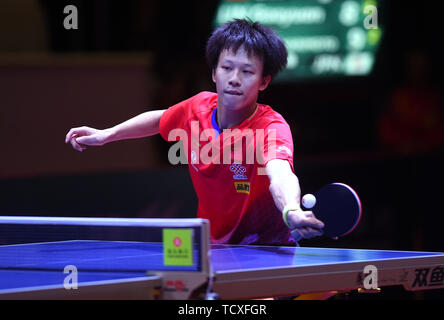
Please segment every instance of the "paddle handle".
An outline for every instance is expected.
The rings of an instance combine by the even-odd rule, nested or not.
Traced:
[[[302,197],[302,201],[301,202],[304,208],[309,210],[313,208],[314,207],[316,203],[316,199],[314,195],[310,194],[307,194]],[[302,236],[297,229],[293,229],[291,232],[291,235],[293,239],[297,242],[303,238]]]
[[[292,237],[295,241],[296,242],[297,242],[303,238],[302,236],[297,229],[293,229],[290,233]]]

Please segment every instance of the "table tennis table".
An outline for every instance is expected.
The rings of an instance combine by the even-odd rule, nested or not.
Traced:
[[[30,226],[35,229],[43,224],[58,229],[67,224],[87,223],[102,228],[117,222],[128,227],[154,224],[158,228],[198,228],[193,233],[194,238],[202,240],[198,246],[193,244],[193,264],[185,266],[165,265],[163,242],[99,240],[66,240],[8,244],[0,246],[0,299],[199,299],[216,295],[221,299],[246,299],[268,297],[286,297],[309,293],[334,291],[343,292],[366,288],[365,279],[371,274],[365,270],[369,266],[377,270],[377,287],[402,285],[408,291],[444,288],[444,253],[434,252],[371,250],[244,245],[222,245],[209,243],[209,222],[201,219],[114,219],[62,218],[0,217],[0,235],[16,234],[17,227]],[[75,279],[75,287],[70,281]]]

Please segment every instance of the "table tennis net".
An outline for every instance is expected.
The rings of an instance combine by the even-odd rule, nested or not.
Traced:
[[[202,271],[206,266],[205,258],[208,250],[208,222],[200,219],[130,219],[108,218],[56,218],[34,217],[0,217],[0,269],[19,269],[23,268],[38,269],[61,268],[62,264],[71,263],[88,270],[113,271],[138,271],[142,270],[165,271]]]

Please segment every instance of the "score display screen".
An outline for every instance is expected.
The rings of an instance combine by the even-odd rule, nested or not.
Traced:
[[[341,77],[364,76],[371,74],[383,34],[383,30],[378,19],[379,1],[372,0],[232,0],[222,0],[217,9],[214,22],[216,27],[236,18],[245,18],[259,22],[274,29],[282,38],[286,45],[288,53],[288,61],[287,68],[277,77],[275,81],[286,82],[307,79],[334,77]]]

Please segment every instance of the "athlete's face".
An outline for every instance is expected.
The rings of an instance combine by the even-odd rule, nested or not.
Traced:
[[[213,70],[212,77],[216,85],[219,101],[225,107],[234,110],[238,110],[255,105],[258,96],[258,92],[264,90],[268,85],[271,79],[271,76],[262,77],[263,63],[261,59],[254,55],[248,55],[247,51],[241,46],[235,54],[232,50],[223,50],[220,55],[216,69]]]

